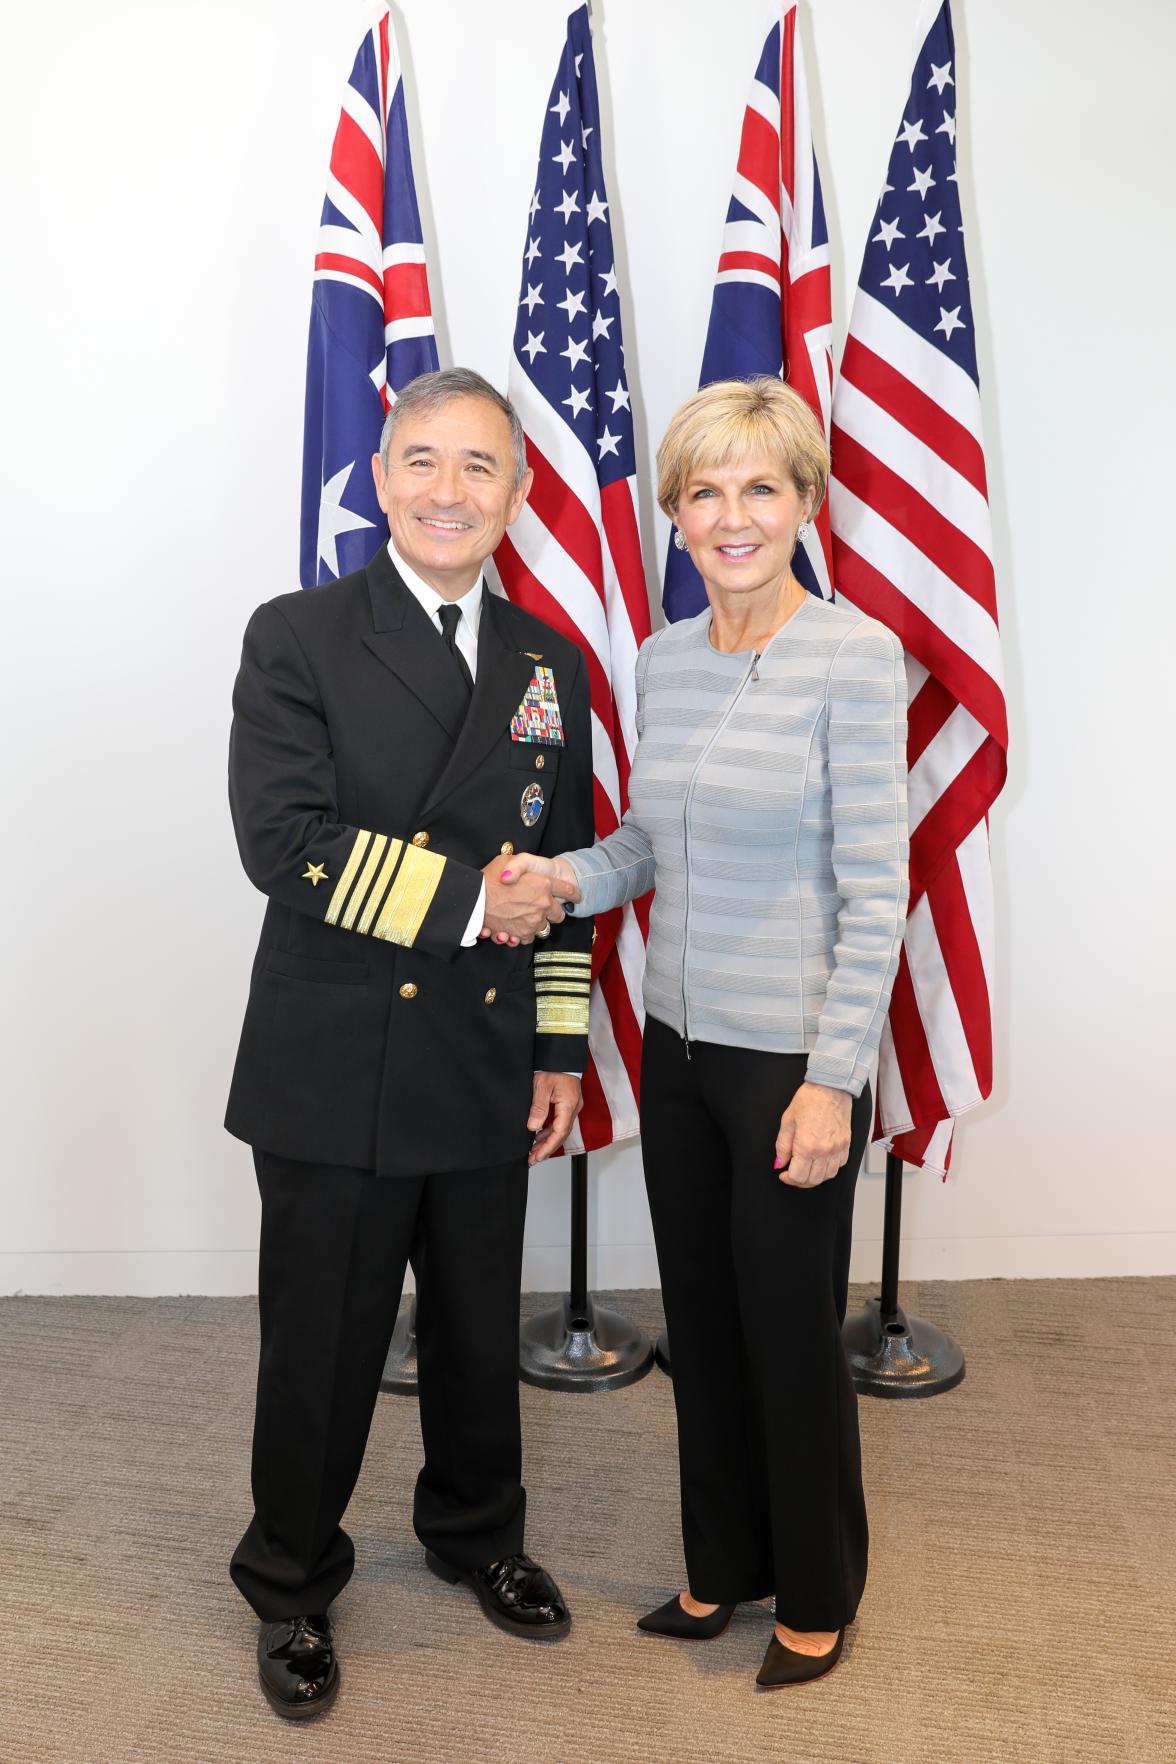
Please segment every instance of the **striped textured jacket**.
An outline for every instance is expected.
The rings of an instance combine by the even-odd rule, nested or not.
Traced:
[[[584,892],[578,914],[603,912],[654,888],[644,985],[645,1011],[687,1039],[780,1052],[808,1052],[807,1079],[860,1095],[877,1049],[897,967],[908,893],[905,740],[906,683],[901,646],[884,625],[810,596],[760,653],[721,654],[710,643],[711,611],[663,629],[644,642],[637,661],[638,743],[630,784],[630,807],[619,829],[596,846],[567,854]]]

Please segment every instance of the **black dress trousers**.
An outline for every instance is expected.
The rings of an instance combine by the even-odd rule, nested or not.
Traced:
[[[308,1164],[256,1151],[255,1158],[263,1205],[259,1274],[261,1340],[252,1467],[255,1514],[232,1559],[233,1581],[264,1622],[327,1609],[354,1570],[354,1546],[340,1525],[359,1474],[412,1245],[418,1229],[429,1267],[418,1298],[417,1320],[420,1412],[425,1459],[416,1487],[413,1524],[422,1543],[452,1565],[471,1570],[523,1549],[524,1518],[518,1385],[518,1319],[528,1170],[525,1160],[480,1170],[384,1179],[364,1170]]]
[[[872,1118],[869,1088],[853,1104],[850,1155],[837,1177],[808,1190],[783,1184],[773,1166],[780,1116],[805,1078],[807,1056],[766,1053],[682,1039],[663,1024],[647,1018],[641,1081],[643,1157],[670,1341],[678,1425],[684,1549],[690,1593],[703,1602],[734,1603],[776,1595],[778,1618],[797,1630],[836,1630],[853,1619],[866,1580],[868,1538],[855,1394],[839,1331],[846,1305],[854,1189]]]

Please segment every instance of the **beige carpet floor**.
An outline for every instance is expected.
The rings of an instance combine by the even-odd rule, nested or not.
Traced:
[[[1176,1575],[1176,1280],[928,1283],[903,1289],[908,1307],[947,1328],[967,1349],[969,1374],[960,1389],[936,1400],[861,1404],[873,1543],[871,1580],[841,1668],[819,1684],[770,1696],[752,1690],[772,1621],[765,1606],[745,1607],[720,1641],[695,1647],[638,1635],[632,1620],[681,1582],[672,1391],[659,1371],[624,1392],[592,1397],[523,1390],[531,1550],[556,1571],[575,1610],[572,1636],[544,1648],[493,1631],[464,1591],[444,1587],[426,1571],[408,1519],[420,1438],[412,1400],[383,1398],[350,1519],[360,1567],[335,1609],[345,1682],[332,1714],[297,1730],[271,1716],[254,1682],[254,1620],[227,1580],[226,1559],[245,1520],[257,1315],[252,1300],[13,1299],[0,1301],[0,1751],[4,1764],[584,1764],[1131,1764],[1176,1761],[1174,1582]],[[619,1295],[648,1328],[660,1325],[656,1293]]]

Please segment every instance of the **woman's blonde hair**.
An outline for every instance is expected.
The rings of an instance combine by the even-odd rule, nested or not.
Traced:
[[[820,426],[808,404],[794,389],[774,377],[762,376],[744,380],[720,380],[703,387],[676,410],[657,449],[658,501],[663,512],[672,519],[686,482],[696,470],[726,466],[748,455],[763,451],[780,457],[799,494],[813,493],[813,515],[824,498],[829,469],[829,452]]]

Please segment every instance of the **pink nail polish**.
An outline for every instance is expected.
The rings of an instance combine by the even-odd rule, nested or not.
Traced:
[[[501,873],[501,879],[505,881],[511,878],[512,872],[508,870],[503,870]]]
[[[783,1168],[783,1160],[777,1155],[774,1160],[773,1167],[775,1170],[779,1170]]]

